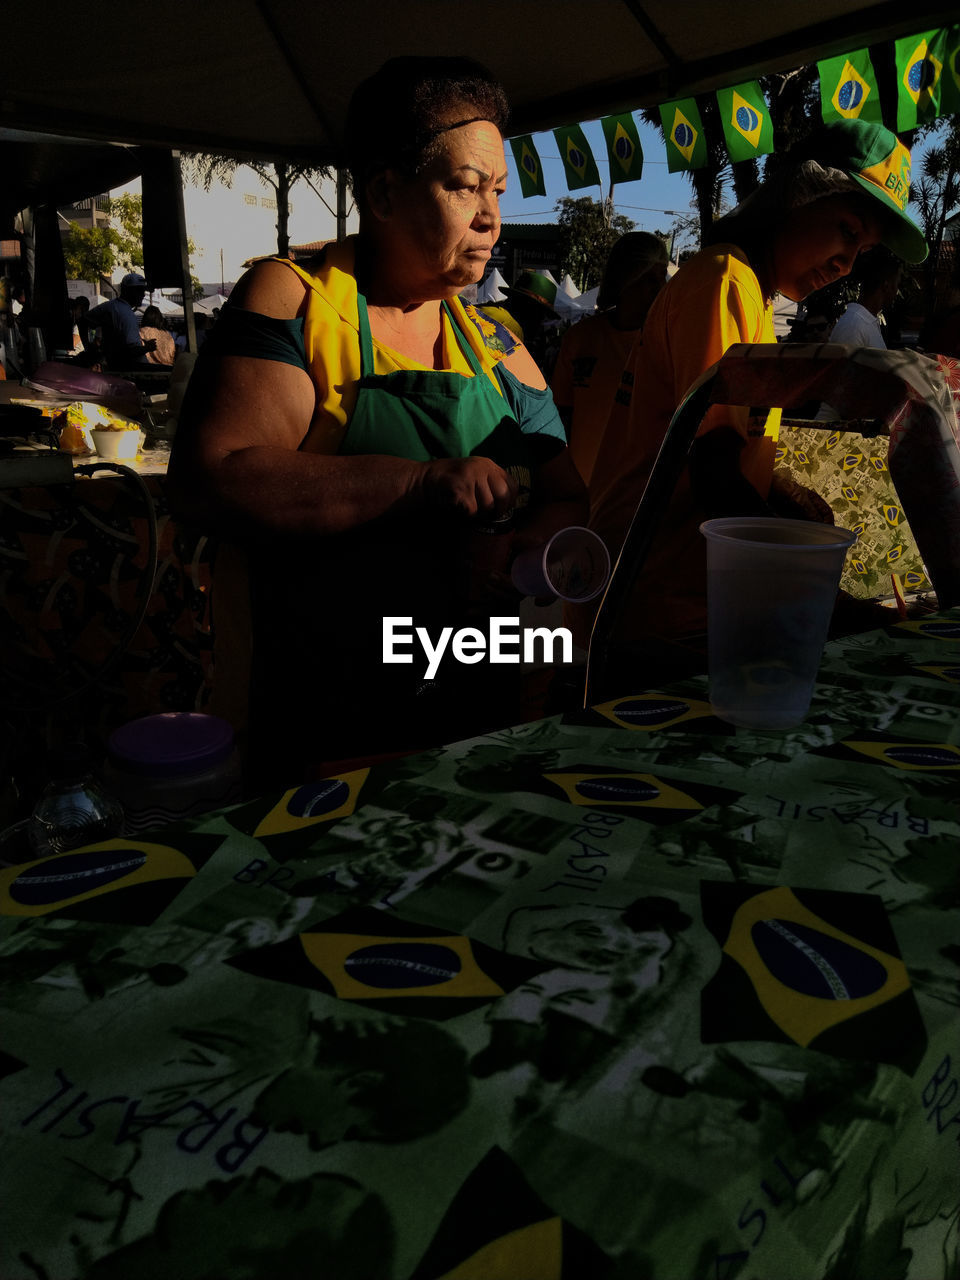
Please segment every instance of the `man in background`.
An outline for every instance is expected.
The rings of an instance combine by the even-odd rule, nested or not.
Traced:
[[[122,370],[146,363],[146,354],[155,349],[155,342],[141,340],[140,319],[135,310],[142,304],[148,285],[142,274],[130,272],[121,280],[119,296],[90,309],[86,318],[87,328],[97,328],[101,331],[100,346],[104,361],[110,370]]]
[[[849,303],[833,328],[829,338],[829,342],[883,349],[887,347],[881,328],[884,308],[891,306],[898,293],[902,271],[902,262],[888,250],[880,246],[864,255],[856,271],[860,286],[858,300]],[[832,406],[824,402],[816,416],[817,421],[829,421],[840,416]]]

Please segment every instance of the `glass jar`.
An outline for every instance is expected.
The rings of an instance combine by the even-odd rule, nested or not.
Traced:
[[[124,814],[121,807],[113,795],[106,791],[95,776],[89,752],[83,745],[71,745],[55,753],[50,762],[50,777],[31,815],[28,832],[34,855],[39,857],[64,852],[121,835]]]

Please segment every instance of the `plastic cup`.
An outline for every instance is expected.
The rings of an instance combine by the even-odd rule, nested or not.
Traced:
[[[847,551],[856,539],[852,532],[825,524],[769,517],[734,517],[709,520],[699,526],[707,541],[708,656],[710,701],[716,715],[734,725],[759,729],[787,729],[802,722],[809,708]]]
[[[117,431],[93,428],[90,432],[97,455],[102,458],[114,460],[123,459],[127,460],[135,459],[143,439],[143,432],[131,430]]]
[[[520,553],[511,565],[511,578],[517,589],[527,596],[552,595],[566,601],[583,602],[592,599],[602,591],[610,575],[610,557],[604,541],[591,530],[580,526],[571,526],[557,532],[543,546]]]

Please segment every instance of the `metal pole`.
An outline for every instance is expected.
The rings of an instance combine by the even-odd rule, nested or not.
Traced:
[[[342,242],[346,237],[347,193],[346,172],[339,167],[336,171],[336,237],[338,242]]]
[[[172,151],[175,194],[174,209],[177,225],[181,264],[183,306],[187,341],[187,351],[197,351],[196,330],[193,303],[193,289],[190,271],[183,190],[180,163],[180,152]]]

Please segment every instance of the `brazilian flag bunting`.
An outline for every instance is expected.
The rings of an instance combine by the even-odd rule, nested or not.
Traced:
[[[607,149],[611,184],[638,180],[642,177],[643,157],[637,127],[630,112],[606,117],[601,120]]]
[[[598,170],[590,147],[580,125],[572,125],[554,129],[553,131],[564,166],[566,181],[569,191],[601,184]]]
[[[717,91],[717,98],[728,154],[734,163],[774,151],[772,120],[759,83],[755,80]]]
[[[905,132],[940,115],[943,64],[947,32],[943,30],[935,30],[915,36],[898,39],[895,45],[898,88],[897,133]]]
[[[521,193],[524,198],[536,195],[546,195],[541,162],[531,135],[530,134],[510,139],[510,144],[519,174]]]
[[[955,26],[948,29],[945,34],[942,80],[941,112],[945,115],[960,112],[960,26]]]
[[[864,48],[851,53],[820,61],[818,67],[820,86],[822,119],[826,123],[840,119],[857,119],[882,124],[882,110],[877,82],[868,49]]]
[[[695,99],[691,97],[661,105],[659,109],[665,139],[669,172],[683,171],[702,167],[707,161],[707,150],[702,121]]]

